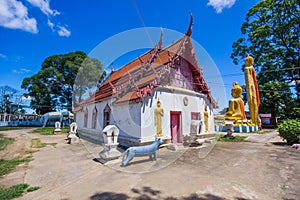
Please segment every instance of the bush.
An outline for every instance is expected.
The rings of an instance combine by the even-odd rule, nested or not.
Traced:
[[[286,140],[289,145],[296,143],[299,141],[300,131],[300,120],[298,119],[289,119],[287,120],[283,120],[278,126],[279,135]]]

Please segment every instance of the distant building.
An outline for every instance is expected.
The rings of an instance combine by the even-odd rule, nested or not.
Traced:
[[[184,136],[193,133],[201,133],[214,131],[214,122],[213,109],[217,108],[217,105],[204,78],[195,54],[191,37],[192,19],[188,30],[186,34],[178,40],[166,48],[162,48],[162,36],[157,44],[154,48],[117,70],[112,72],[103,83],[99,86],[94,96],[80,103],[80,107],[74,108],[75,120],[78,125],[79,132],[94,138],[98,137],[105,126],[110,125],[115,125],[120,129],[119,142],[123,145],[129,145],[153,141],[158,129],[154,121],[158,98],[164,113],[161,117],[161,131],[165,139],[169,139],[173,143],[182,143]]]
[[[268,114],[259,114],[259,116],[261,119],[262,126],[263,125],[269,125],[271,122],[271,114],[270,113]]]

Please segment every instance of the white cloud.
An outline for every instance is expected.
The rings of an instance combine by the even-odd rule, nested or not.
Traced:
[[[22,68],[19,70],[25,73],[28,73],[32,71],[33,70],[25,69],[27,68]]]
[[[20,68],[22,69],[16,69],[12,70],[13,73],[18,74],[22,74],[32,72],[31,70],[24,68]]]
[[[15,69],[13,70],[12,71],[12,72],[17,74],[21,74],[24,73],[20,71]]]
[[[235,0],[208,0],[210,1],[206,4],[213,7],[215,8],[213,9],[215,9],[217,13],[221,13],[224,8],[231,8],[234,4],[237,1]]]
[[[50,1],[48,0],[27,0],[28,2],[34,6],[39,8],[42,12],[48,16],[51,15],[53,16],[61,14],[60,13],[60,12],[56,10],[51,9],[50,6]]]
[[[4,54],[0,53],[0,59],[4,59],[8,57]]]
[[[47,23],[49,27],[53,30],[54,30],[54,23],[53,23],[48,19]]]
[[[32,97],[30,96],[27,97],[23,96],[20,98],[25,101],[31,101],[32,99]]]
[[[28,17],[28,8],[19,0],[0,0],[0,26],[12,29],[20,29],[29,32],[34,33],[38,33],[37,23],[37,19]],[[50,22],[50,17],[54,17],[60,14],[60,12],[50,7],[50,0],[26,0],[31,4],[27,4],[39,8],[48,18],[47,25],[52,29],[50,30],[57,32],[58,35],[64,37],[69,37],[71,34],[70,30],[69,30],[64,26],[57,25],[57,23],[53,23],[52,20]],[[0,53],[0,59],[5,57]]]
[[[49,27],[50,27],[52,31],[57,32],[59,36],[64,37],[68,37],[72,34],[71,33],[66,27],[58,25],[56,25],[48,19],[48,22],[47,23]]]
[[[59,36],[68,37],[71,35],[71,32],[64,27],[62,26],[57,26],[59,30],[58,31]]]
[[[0,3],[0,26],[13,29],[20,29],[29,32],[33,33],[37,33],[38,31],[37,26],[37,22],[35,18],[29,18],[28,14],[27,7],[24,6],[22,2],[15,0],[1,0]]]
[[[50,20],[50,16],[52,16],[59,15],[60,13],[59,11],[51,9],[50,6],[50,0],[26,0],[34,6],[37,7],[48,17],[47,24],[51,29],[52,31],[57,32],[59,36],[65,37],[69,37],[71,34],[70,30],[69,30],[65,27],[58,25],[54,23]]]

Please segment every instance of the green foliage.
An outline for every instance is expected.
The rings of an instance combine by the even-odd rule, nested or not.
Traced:
[[[291,111],[295,105],[294,106],[294,101],[292,97],[292,93],[287,83],[283,82],[269,82],[259,87],[260,88],[261,102],[260,108],[260,112],[263,113],[271,113],[272,115],[271,124],[275,124],[275,117],[283,116],[287,116],[291,114],[291,113],[286,111]]]
[[[78,71],[74,85],[74,92],[73,97],[76,102],[75,103],[81,102],[83,99],[83,95],[91,88],[96,86],[98,81],[100,83],[104,78],[106,74],[106,72],[102,70],[102,65],[97,59],[93,58],[89,58],[87,57],[81,64],[80,69],[79,67]]]
[[[278,128],[279,134],[282,138],[286,139],[288,144],[291,144],[296,143],[299,141],[300,131],[300,120],[298,119],[290,119],[288,120],[283,120],[283,121],[279,123]]]
[[[14,140],[13,138],[8,138],[3,136],[3,134],[0,134],[0,150],[4,150],[5,149],[7,145],[11,144],[15,141]]]
[[[20,104],[21,98],[17,98],[20,96],[18,95],[19,91],[9,86],[5,85],[6,86],[0,86],[0,113],[17,113],[18,111],[18,110],[22,109],[22,106]]]
[[[223,135],[220,134],[216,136],[216,140],[218,141],[227,142],[246,142],[246,140],[244,140],[248,137],[246,136],[234,136],[234,139],[225,138]]]
[[[28,154],[32,154],[39,151],[40,150],[34,149],[35,150],[31,149],[30,150],[26,150],[25,153]]]
[[[297,114],[297,110],[293,111],[292,108],[300,108],[300,81],[299,83],[300,72],[300,5],[299,0],[264,0],[259,2],[252,8],[248,12],[245,21],[241,27],[241,31],[244,37],[237,39],[232,46],[233,50],[231,57],[236,65],[244,61],[248,53],[253,56],[255,60],[254,66],[258,72],[258,81],[261,86],[269,82],[276,82],[285,83],[290,86],[296,86],[297,96],[294,100],[293,106],[287,107],[283,110],[284,114],[288,114],[293,113]],[[266,98],[264,92],[261,97],[271,100],[270,96]],[[272,112],[270,110],[264,109],[266,113]]]
[[[10,200],[21,196],[24,192],[29,186],[28,184],[17,184],[19,185],[15,185],[8,188],[3,188],[5,187],[0,186],[0,199],[3,200]]]
[[[219,111],[220,116],[221,115],[225,115],[228,110],[228,107],[223,108],[221,111]]]
[[[3,200],[9,200],[22,196],[26,189],[27,192],[32,192],[37,190],[41,188],[37,186],[36,186],[28,188],[30,186],[27,184],[23,183],[21,184],[15,185],[8,188],[4,188],[3,186],[0,186],[0,199]]]
[[[71,111],[73,98],[75,101],[75,95],[79,95],[80,100],[85,91],[93,86],[96,86],[97,81],[104,79],[105,73],[102,69],[102,64],[96,59],[89,58],[84,52],[80,51],[66,53],[68,54],[54,55],[46,58],[42,64],[42,69],[36,74],[23,80],[21,88],[28,90],[28,93],[24,94],[31,97],[31,107],[37,111],[35,112],[43,114],[55,110],[56,107],[65,108]],[[76,84],[74,84],[76,79]]]
[[[27,192],[32,192],[37,190],[41,188],[38,186],[33,186],[35,187],[31,187],[27,189]]]
[[[56,128],[52,127],[46,127],[44,128],[38,128],[30,132],[31,133],[37,133],[43,135],[55,135],[54,133],[54,129]],[[69,127],[62,127],[61,130],[60,134],[65,134],[69,132]]]
[[[26,157],[22,159],[16,159],[8,160],[0,159],[0,177],[2,177],[4,175],[9,173],[15,169],[17,165],[18,165],[22,163],[29,162],[32,160],[32,157]]]

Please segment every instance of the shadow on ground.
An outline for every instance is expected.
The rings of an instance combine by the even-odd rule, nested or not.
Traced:
[[[291,146],[287,144],[287,142],[272,142],[272,144],[279,146]]]
[[[169,196],[165,197],[162,196],[161,191],[152,189],[151,187],[144,187],[141,189],[136,189],[134,188],[130,191],[134,194],[131,196],[126,195],[128,194],[109,192],[97,193],[90,197],[91,200],[133,200],[131,199],[138,200],[224,200],[226,199],[209,193],[200,195],[194,193],[189,195],[190,196],[178,197],[173,197]],[[248,199],[238,197],[234,199],[237,200],[246,200]]]

